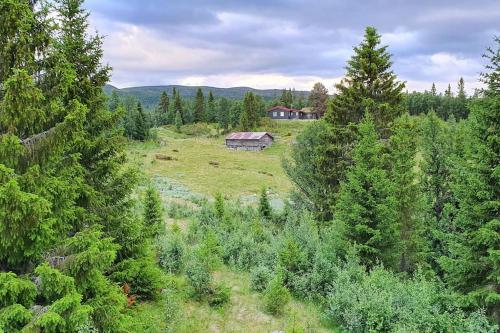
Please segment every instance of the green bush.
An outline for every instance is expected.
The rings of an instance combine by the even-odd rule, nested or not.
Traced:
[[[375,268],[371,273],[365,273],[364,267],[357,265],[349,264],[347,268],[338,271],[338,276],[332,284],[332,291],[328,297],[327,313],[330,318],[342,326],[346,331],[355,332],[474,332],[494,333],[496,329],[489,324],[487,319],[481,312],[469,316],[456,306],[458,301],[451,291],[444,289],[439,283],[427,281],[420,275],[408,280],[402,280],[392,273],[381,268]]]
[[[146,299],[155,299],[164,285],[164,275],[153,260],[149,258],[142,258],[138,259],[128,259],[121,262],[116,266],[110,277],[114,281],[121,284],[127,283],[131,289],[130,293],[137,295],[141,298]]]
[[[253,268],[250,272],[250,286],[252,290],[260,292],[264,291],[269,283],[272,277],[272,272],[268,267],[261,265],[258,266]]]
[[[186,276],[191,287],[193,287],[196,297],[200,298],[208,294],[211,290],[212,278],[211,272],[205,264],[199,260],[193,258],[188,264],[186,270]]]
[[[75,291],[74,279],[63,274],[58,270],[51,267],[46,263],[36,267],[35,272],[40,279],[41,283],[39,287],[39,294],[45,299],[48,304],[66,295]]]
[[[16,304],[20,304],[26,307],[30,307],[33,303],[35,299],[36,295],[36,286],[30,281],[26,279],[20,278],[14,273],[0,273],[0,308]]]
[[[264,293],[264,304],[266,311],[271,314],[275,315],[283,313],[285,305],[289,302],[290,298],[290,294],[287,288],[283,284],[283,279],[280,274],[277,274],[269,283]]]
[[[229,302],[230,300],[231,293],[231,289],[228,287],[224,285],[219,285],[212,288],[208,296],[208,302],[210,306],[214,307],[218,307],[223,305]]]
[[[7,332],[5,333],[13,332],[17,332],[21,330],[24,326],[28,324],[32,317],[32,313],[27,309],[23,306],[19,304],[15,304],[6,307],[0,310],[0,332]]]
[[[179,273],[183,266],[184,257],[185,253],[185,245],[180,232],[175,232],[172,234],[170,234],[160,239],[158,243],[158,251],[159,263],[162,268],[166,271],[170,273]]]

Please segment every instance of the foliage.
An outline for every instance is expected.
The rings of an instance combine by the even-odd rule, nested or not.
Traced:
[[[467,316],[456,306],[456,295],[452,294],[438,283],[426,281],[423,276],[418,274],[410,280],[402,281],[392,273],[381,268],[376,268],[367,274],[363,267],[351,264],[340,270],[332,285],[332,290],[328,297],[328,307],[327,312],[330,317],[341,325],[344,330],[355,332],[447,332],[451,331],[470,332],[494,332],[495,328],[490,325],[482,313],[477,313]]]
[[[150,238],[154,238],[158,237],[164,228],[163,213],[163,208],[162,204],[161,199],[158,192],[154,187],[151,186],[147,188],[144,200],[144,218],[145,234]]]
[[[395,197],[395,190],[388,174],[384,167],[384,144],[378,138],[375,126],[369,114],[359,126],[359,139],[353,151],[353,158],[354,164],[348,172],[346,180],[341,186],[336,207],[336,219],[346,226],[346,237],[358,250],[363,263],[372,268],[379,260],[389,267],[395,267],[396,261],[397,232],[398,228],[397,213],[397,201]]]
[[[179,273],[183,267],[185,254],[186,251],[184,241],[181,233],[179,229],[173,229],[166,235],[160,238],[158,242],[158,248],[159,263],[162,268],[166,271],[170,273]]]
[[[272,212],[272,211],[267,194],[267,189],[263,188],[260,195],[259,202],[259,213],[263,219],[267,219],[271,218]]]
[[[26,307],[30,307],[33,303],[35,299],[37,291],[36,292],[36,287],[31,281],[18,277],[15,273],[9,272],[11,273],[0,273],[0,307],[4,307],[16,304],[19,304]]]
[[[152,259],[145,257],[138,259],[128,259],[124,260],[114,267],[114,271],[110,276],[112,280],[122,285],[127,284],[130,288],[130,294],[136,295],[140,298],[145,299],[154,299],[158,297],[161,289],[164,285],[165,280],[161,271]]]
[[[290,300],[290,295],[288,290],[283,284],[282,278],[278,273],[269,283],[263,295],[264,299],[264,304],[266,311],[274,315],[282,314],[286,305]]]
[[[273,277],[272,272],[268,267],[261,265],[254,267],[250,272],[250,285],[253,291],[254,290],[260,292],[264,291],[269,283],[272,277]]]
[[[309,104],[312,108],[314,112],[317,112],[321,117],[325,114],[327,110],[328,91],[322,83],[318,82],[314,84],[313,88],[310,93],[309,98]]]
[[[316,213],[320,220],[330,220],[341,182],[345,179],[346,168],[350,165],[350,152],[348,145],[352,137],[352,129],[337,126],[333,126],[323,121],[319,121],[309,124],[297,138],[291,153],[291,160],[285,160],[284,169],[297,188],[306,205],[311,211]]]
[[[348,62],[345,78],[335,86],[338,92],[333,101],[333,118],[327,119],[334,124],[343,125],[353,122],[359,123],[367,111],[371,113],[378,130],[384,131],[392,121],[396,117],[402,113],[401,105],[403,96],[401,92],[404,88],[404,83],[398,81],[396,76],[391,69],[392,63],[386,46],[379,47],[381,37],[373,27],[366,27],[363,43],[358,46],[354,47],[354,54]]]
[[[224,285],[217,285],[211,289],[210,293],[208,297],[208,302],[210,306],[214,307],[218,307],[222,306],[226,304],[230,301],[231,293],[231,289],[228,287]]]

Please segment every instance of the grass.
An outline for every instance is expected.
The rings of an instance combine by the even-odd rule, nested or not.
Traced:
[[[180,307],[174,328],[165,322],[165,314],[166,310],[164,301],[148,302],[137,305],[131,310],[136,323],[131,329],[135,332],[158,332],[173,331],[177,333],[205,332],[210,333],[251,332],[258,333],[280,331],[287,332],[338,332],[338,330],[330,324],[321,320],[320,310],[316,305],[300,302],[294,299],[287,305],[283,314],[279,316],[273,316],[265,312],[262,300],[262,295],[250,290],[249,275],[245,273],[232,271],[226,268],[214,273],[215,281],[223,283],[231,288],[231,298],[229,303],[220,308],[214,308],[203,302],[187,299],[179,303]]]
[[[186,186],[190,191],[212,196],[218,191],[231,198],[258,194],[264,186],[280,197],[284,197],[293,187],[282,167],[282,158],[289,154],[291,144],[299,132],[303,129],[307,122],[290,121],[286,122],[268,121],[260,130],[270,131],[275,137],[275,142],[271,147],[259,152],[227,150],[224,145],[224,136],[214,137],[214,129],[206,128],[197,133],[191,126],[184,126],[180,134],[169,127],[157,130],[158,139],[154,142],[141,143],[137,142],[130,143],[128,150],[129,161],[150,177],[165,177]],[[160,160],[156,158],[156,154],[162,154],[170,160]]]

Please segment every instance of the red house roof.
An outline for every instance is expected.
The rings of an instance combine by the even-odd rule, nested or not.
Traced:
[[[287,111],[292,112],[298,112],[302,110],[299,110],[295,109],[284,107],[286,106],[276,106],[271,108],[266,112],[271,112],[277,110]]]
[[[258,140],[267,135],[274,139],[272,135],[267,132],[235,132],[230,134],[224,139],[243,140]]]

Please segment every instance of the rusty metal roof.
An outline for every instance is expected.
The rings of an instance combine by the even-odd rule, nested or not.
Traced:
[[[273,136],[267,132],[235,132],[230,134],[225,138],[227,139],[240,140],[258,140],[265,136],[265,135],[269,135],[272,139],[274,137]]]
[[[276,110],[280,110],[292,112],[298,112],[302,110],[292,109],[294,108],[288,108],[284,106],[276,106],[274,107],[273,107],[267,110],[267,112],[270,112]]]

